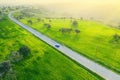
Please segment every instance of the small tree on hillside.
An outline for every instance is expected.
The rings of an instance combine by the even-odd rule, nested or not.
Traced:
[[[75,30],[76,34],[80,33],[80,30],[77,29]]]
[[[5,73],[10,70],[11,66],[9,61],[6,61],[0,64],[0,74]]]
[[[49,22],[51,22],[53,21],[49,19]]]
[[[47,23],[45,23],[44,26],[48,29],[52,28],[51,27],[51,25]]]
[[[120,29],[120,25],[118,25],[119,30]]]
[[[33,22],[31,21],[33,20],[29,20],[27,21],[29,25],[30,23],[32,25]]]
[[[0,15],[2,15],[2,11],[0,11]]]
[[[78,26],[78,22],[77,21],[73,21],[72,24],[72,26]]]
[[[116,35],[113,35],[114,40],[117,42],[120,40],[120,36],[118,34],[114,34]]]
[[[37,21],[40,22],[41,20],[42,19],[38,18]]]
[[[83,17],[81,17],[80,20],[83,20]]]
[[[30,48],[26,46],[23,46],[18,49],[20,50],[18,50],[21,55],[23,55],[23,57],[27,56],[31,53]]]

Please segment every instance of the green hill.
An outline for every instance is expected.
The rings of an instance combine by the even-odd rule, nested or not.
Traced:
[[[38,22],[36,17],[32,17],[30,18],[26,18],[19,20],[22,22],[28,25],[42,33],[48,36],[64,45],[65,45],[72,49],[89,58],[111,69],[115,71],[116,72],[120,73],[120,53],[120,31],[116,29],[112,28],[111,28],[108,26],[101,24],[97,22],[84,20],[77,19],[73,19],[55,18],[40,18],[43,20]],[[77,26],[72,26],[72,22],[77,20],[78,24]],[[52,25],[50,29],[46,28],[45,23]],[[26,21],[31,20],[32,22],[32,24],[31,24]],[[76,33],[75,30],[79,30],[80,32],[81,33]],[[72,31],[65,31],[68,29],[72,29]],[[64,29],[64,30],[64,32],[60,31],[60,29]],[[117,34],[117,37],[114,37],[116,36]],[[116,39],[117,38],[117,41]]]
[[[80,65],[78,65],[68,58],[63,55],[59,52],[54,49],[48,45],[41,41],[25,30],[23,29],[19,26],[15,24],[6,17],[6,19],[1,21],[0,22],[0,58],[0,62],[2,62],[6,60],[8,55],[12,52],[17,50],[23,45],[24,45],[28,46],[31,50],[31,56],[27,58],[25,58],[19,62],[13,63],[12,64],[13,69],[17,78],[17,80],[86,80],[84,79],[91,80],[97,80],[102,79],[102,78],[91,72]],[[8,76],[8,78],[4,80],[6,80],[10,79]],[[11,75],[10,77],[12,77]]]

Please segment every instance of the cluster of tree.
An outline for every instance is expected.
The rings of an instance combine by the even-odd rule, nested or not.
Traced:
[[[21,56],[23,57],[21,58],[26,57],[31,53],[30,48],[27,47],[27,46],[23,46],[19,48],[19,50],[11,53],[8,59],[8,61],[5,61],[0,64],[0,79],[4,79],[5,77],[5,80],[16,80],[16,77],[13,70],[11,64],[12,66],[12,62],[15,62],[19,60],[20,60]],[[11,61],[11,59],[12,59],[12,60]],[[13,61],[13,60],[14,60],[15,61]]]
[[[25,17],[29,18],[33,16],[34,16],[34,14],[27,12],[24,10],[23,10],[20,12],[23,17]]]
[[[120,29],[120,25],[118,25],[118,29]]]
[[[61,17],[61,19],[66,19],[66,17]]]
[[[5,61],[1,63],[0,66],[0,77],[1,77],[11,69],[11,66],[10,61]]]
[[[37,17],[37,21],[40,22],[44,22],[44,19],[38,18]]]
[[[23,19],[25,17],[21,15],[17,16],[19,15],[13,17],[15,17],[15,18],[19,20],[19,19]]]
[[[45,17],[45,19],[52,19],[49,17]]]
[[[3,13],[1,9],[0,12],[0,20],[5,20],[5,14],[4,11]]]
[[[80,34],[80,30],[76,29],[74,30],[71,28],[62,28],[58,30],[63,33],[69,33],[74,32],[78,34],[79,32]]]
[[[63,33],[67,33],[65,32],[69,33],[73,31],[73,29],[69,28],[62,28],[58,30],[62,32]]]
[[[24,58],[22,57],[27,57],[31,52],[29,47],[25,46],[23,46],[19,48],[19,50],[12,52],[11,53],[9,57],[7,58],[12,62],[17,62],[21,60],[22,59]]]
[[[23,19],[25,17],[29,18],[35,15],[30,13],[29,13],[24,10],[21,11],[17,14],[19,15],[14,16],[15,18],[19,20],[19,19]]]
[[[51,25],[47,23],[45,23],[44,26],[48,29],[52,28],[51,27]]]

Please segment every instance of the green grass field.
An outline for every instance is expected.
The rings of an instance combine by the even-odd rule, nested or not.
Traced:
[[[120,53],[120,43],[113,43],[113,35],[115,34],[119,34],[120,36],[120,31],[116,29],[112,28],[111,28],[108,26],[101,24],[97,22],[84,20],[77,20],[79,25],[76,27],[71,26],[72,22],[74,20],[73,18],[71,22],[71,19],[51,19],[50,18],[51,22],[49,22],[49,19],[43,18],[44,22],[42,21],[38,22],[36,17],[31,17],[33,18],[26,18],[19,20],[22,22],[28,25],[42,33],[48,36],[64,45],[66,45],[70,48],[91,59],[113,70],[116,72],[120,73]],[[81,32],[78,34],[74,33],[76,32],[68,33],[64,33],[64,34],[59,31],[60,28],[66,28],[79,29]],[[48,23],[52,26],[49,30],[42,24],[47,23]],[[32,25],[28,24],[27,20],[32,20],[33,24]]]
[[[18,50],[20,47],[20,46],[24,45],[28,46],[31,50],[31,52],[32,56],[28,58],[24,59],[21,61],[17,63],[13,64],[13,69],[15,70],[17,78],[17,80],[87,80],[97,80],[102,79],[102,78],[89,71],[88,71],[79,65],[78,65],[68,58],[63,55],[62,54],[51,47],[38,39],[28,32],[15,24],[6,17],[6,20],[1,20],[0,23],[0,58],[0,62],[3,62],[10,53],[10,52]]]

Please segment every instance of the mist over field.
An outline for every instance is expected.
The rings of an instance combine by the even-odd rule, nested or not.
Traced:
[[[80,3],[73,4],[75,3],[71,4],[67,4],[68,3],[64,4],[54,4],[50,5],[50,4],[46,6],[48,9],[54,12],[59,13],[60,16],[62,14],[67,16],[70,17],[70,16],[78,18],[82,17],[86,19],[90,19],[92,18],[93,20],[100,21],[103,23],[110,24],[114,26],[118,26],[120,22],[120,11],[119,4],[108,4],[110,3],[106,4],[108,3],[104,4],[100,3],[101,4],[96,4],[90,3],[92,4],[84,4],[82,3],[78,4]]]
[[[0,4],[13,5],[29,5],[27,4],[37,6],[42,6],[52,12],[52,14],[56,15],[56,16],[60,16],[63,15],[69,17],[74,17],[78,18],[82,17],[86,19],[90,19],[92,18],[93,20],[100,21],[103,23],[109,24],[114,26],[118,26],[120,23],[120,6],[119,2],[120,2],[119,0],[62,0],[64,1],[58,0],[43,0],[45,1],[37,0],[36,1],[30,0],[25,0],[27,1],[21,0],[0,0]],[[52,16],[54,15],[50,15]]]
[[[120,80],[120,0],[0,0],[0,80]]]

